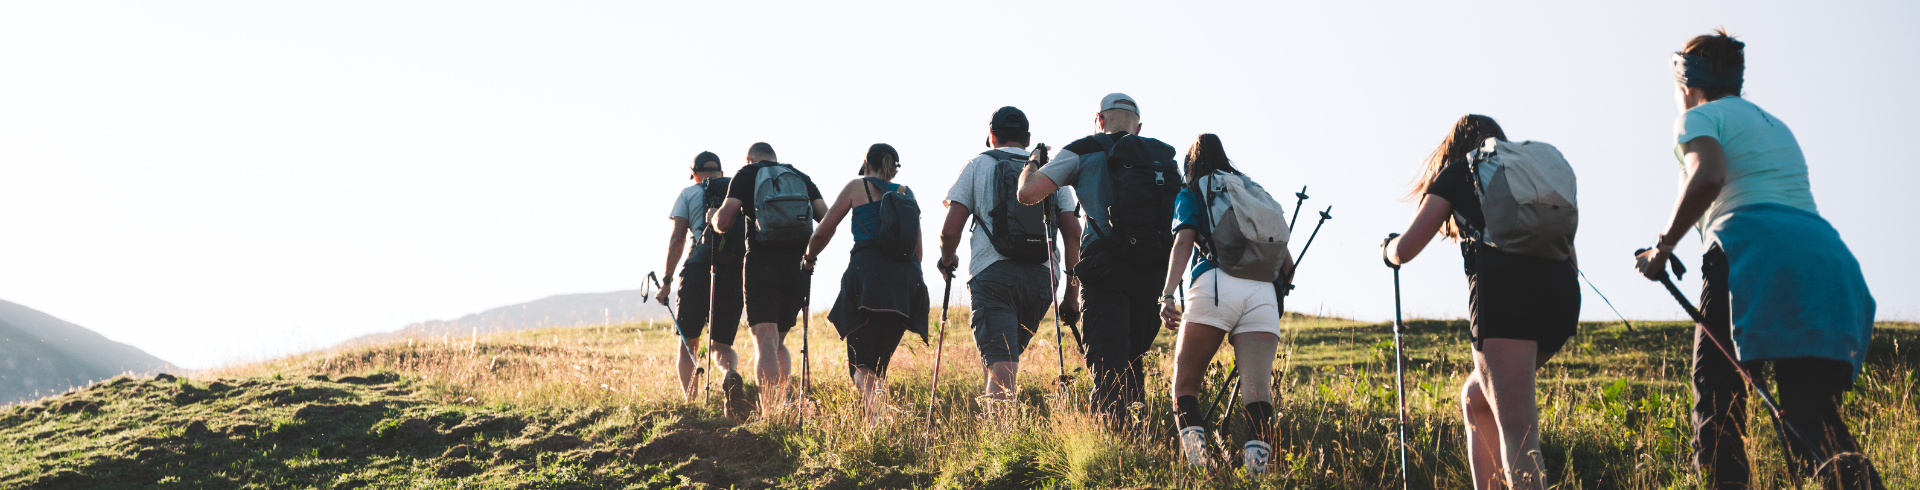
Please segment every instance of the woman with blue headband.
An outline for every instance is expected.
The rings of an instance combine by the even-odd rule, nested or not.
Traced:
[[[1703,241],[1701,312],[1712,338],[1696,333],[1693,360],[1694,464],[1713,489],[1747,489],[1751,482],[1745,449],[1746,387],[1741,375],[1712,339],[1730,339],[1733,356],[1751,372],[1769,362],[1786,424],[1801,434],[1786,438],[1793,475],[1818,477],[1825,488],[1883,488],[1877,473],[1858,447],[1840,414],[1840,404],[1861,368],[1872,332],[1875,307],[1859,265],[1835,229],[1818,214],[1810,188],[1807,162],[1793,134],[1781,120],[1742,97],[1745,45],[1722,30],[1695,37],[1671,58],[1681,116],[1675,121],[1676,153],[1682,169],[1683,189],[1653,248],[1637,256],[1636,268],[1651,280],[1663,279],[1674,247],[1692,228],[1700,231]]]

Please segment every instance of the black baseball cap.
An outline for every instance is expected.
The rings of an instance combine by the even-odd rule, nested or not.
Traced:
[[[723,171],[723,167],[717,154],[707,151],[697,155],[690,169],[692,172],[713,171]]]
[[[994,113],[990,122],[990,131],[995,133],[1008,132],[1029,133],[1029,123],[1027,118],[1021,110],[1012,106],[1003,106]],[[993,144],[989,139],[986,143],[990,148]]]

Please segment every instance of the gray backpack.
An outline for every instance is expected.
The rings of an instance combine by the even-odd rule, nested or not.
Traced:
[[[1567,260],[1570,256],[1578,223],[1575,175],[1570,165],[1558,150],[1549,144],[1534,141],[1510,142],[1489,138],[1483,147],[1467,154],[1475,185],[1475,190],[1483,211],[1486,225],[1485,230],[1467,230],[1469,238],[1505,252],[1557,261]]]
[[[808,240],[813,231],[813,216],[814,210],[805,180],[799,172],[787,164],[772,163],[763,165],[758,171],[755,183],[753,232],[755,239],[761,242],[791,242]]]
[[[1246,176],[1224,172],[1217,172],[1194,179],[1195,189],[1203,193],[1200,197],[1208,217],[1207,256],[1225,273],[1234,277],[1263,282],[1272,282],[1280,278],[1290,232],[1280,204],[1262,187]]]

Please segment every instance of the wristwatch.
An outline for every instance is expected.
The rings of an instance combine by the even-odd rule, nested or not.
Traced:
[[[1172,304],[1176,301],[1176,297],[1171,294],[1162,294],[1159,299],[1159,303],[1166,305]]]

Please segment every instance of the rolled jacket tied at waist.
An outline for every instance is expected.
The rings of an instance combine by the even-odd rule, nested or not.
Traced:
[[[1742,85],[1744,67],[1736,67],[1731,73],[1724,76],[1713,73],[1711,61],[1701,56],[1679,53],[1675,53],[1671,58],[1671,63],[1676,81],[1687,87],[1729,87],[1736,88]]]

